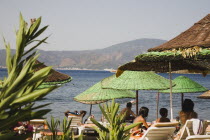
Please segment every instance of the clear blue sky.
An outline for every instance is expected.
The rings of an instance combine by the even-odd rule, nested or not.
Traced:
[[[51,35],[48,41],[50,43],[39,47],[39,49],[48,50],[78,50],[101,49],[119,43],[141,38],[153,38],[169,40],[176,36],[190,27],[196,22],[205,16],[210,13],[210,0],[0,0],[0,34],[4,36],[14,47],[15,41],[14,29],[18,27],[19,13],[21,12],[27,21],[31,18],[35,18],[41,16],[43,20],[42,25],[50,25],[45,35]],[[3,42],[0,38],[0,49],[4,49]]]

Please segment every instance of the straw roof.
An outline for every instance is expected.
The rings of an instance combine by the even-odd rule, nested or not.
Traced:
[[[188,60],[193,60],[194,63],[194,61],[205,60],[203,59],[208,60],[210,60],[210,50],[208,49],[203,49],[202,51],[197,53],[197,54],[190,57],[184,57],[182,53],[183,52],[178,51],[174,52],[150,52],[138,55],[139,56],[136,56],[135,60],[138,61],[167,61],[167,62],[171,61]]]
[[[180,76],[176,78],[172,81],[176,84],[173,88],[172,86],[172,93],[190,93],[203,92],[209,90],[198,83],[194,81],[187,77],[183,76]],[[165,93],[170,93],[170,90],[166,89],[168,90],[161,90],[158,92]]]
[[[119,76],[122,72],[123,71],[151,71],[163,73],[165,72],[169,72],[169,62],[165,61],[156,62],[154,61],[145,61],[143,62],[130,62],[123,65],[118,68],[117,73],[116,75]],[[192,61],[187,62],[182,60],[179,61],[172,61],[171,66],[172,73],[173,71],[184,70],[188,70],[189,73],[201,73],[205,75],[209,72],[209,70],[206,66],[210,64],[207,63],[205,67],[205,62],[199,63],[199,61],[195,62],[190,62]]]
[[[210,90],[208,90],[208,91],[199,96],[198,97],[198,98],[209,99],[210,99]]]
[[[181,49],[185,49],[194,47],[193,49],[199,50],[197,49],[202,48],[210,48],[210,14],[208,14],[208,15],[196,23],[191,27],[187,30],[181,33],[181,34],[167,42],[159,46],[152,48],[148,50],[149,52],[154,51],[160,51],[176,49],[177,50],[181,48]]]
[[[169,89],[170,85],[170,84],[169,80],[153,72],[137,71],[125,71],[118,77],[116,77],[115,74],[102,80],[102,88],[122,89],[135,90],[154,90],[165,89]]]
[[[50,75],[45,80],[43,84],[47,85],[50,84],[48,85],[57,84],[62,84],[68,82],[70,82],[72,78],[68,75],[66,74],[61,73],[52,69],[51,70]],[[36,71],[37,71],[45,67],[48,67],[42,63],[38,61],[36,61],[36,64],[38,64],[38,68],[37,66]]]
[[[80,102],[86,104],[96,104],[108,101],[108,100],[120,98],[135,98],[135,94],[136,95],[134,92],[127,90],[122,90],[106,89],[102,89],[101,84],[101,82],[99,82],[97,83],[85,91],[75,97],[74,98],[75,101]]]
[[[169,72],[169,62],[171,62],[171,72],[175,72],[179,71],[180,74],[182,72],[187,73],[202,73],[204,76],[210,72],[210,50],[204,49],[203,50],[192,57],[186,57],[188,58],[183,57],[182,53],[178,51],[174,53],[175,52],[150,52],[138,55],[135,59],[134,62],[130,62],[119,67],[116,75],[120,75],[120,71],[130,70],[131,71],[151,71],[164,73],[165,72]]]

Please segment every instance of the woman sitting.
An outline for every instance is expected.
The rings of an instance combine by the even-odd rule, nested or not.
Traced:
[[[140,129],[140,128],[143,129],[147,130],[149,127],[149,126],[146,121],[147,116],[148,118],[149,109],[146,107],[141,107],[139,111],[139,116],[138,116],[135,118],[133,123],[142,122],[141,124],[136,126],[136,127],[133,128],[133,131]]]
[[[183,127],[187,120],[189,120],[193,118],[198,118],[198,116],[196,112],[194,112],[194,104],[192,100],[190,99],[185,99],[182,106],[182,109],[179,113],[179,117],[181,125],[182,128],[180,129],[176,136],[174,140],[179,140],[181,135],[183,132]]]
[[[194,118],[198,118],[198,116],[196,112],[194,112],[194,104],[192,100],[190,99],[185,99],[182,106],[182,110],[179,112],[179,116],[182,127],[186,122],[188,120]]]

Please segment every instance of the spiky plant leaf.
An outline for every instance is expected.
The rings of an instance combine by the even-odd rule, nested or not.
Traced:
[[[4,78],[5,79],[1,82],[0,99],[0,131],[4,129],[8,129],[12,127],[16,123],[19,121],[29,120],[35,118],[41,118],[47,113],[52,110],[48,109],[41,109],[46,106],[50,104],[45,104],[34,107],[36,101],[43,100],[45,96],[57,87],[53,86],[49,88],[43,89],[38,89],[37,87],[42,84],[42,83],[50,73],[51,67],[46,68],[37,72],[35,71],[37,67],[35,62],[39,56],[34,49],[42,44],[46,42],[47,37],[38,41],[38,43],[28,51],[25,51],[25,47],[26,49],[30,43],[36,41],[33,39],[38,37],[46,30],[46,26],[40,29],[39,28],[41,22],[41,18],[37,19],[35,23],[34,23],[28,28],[27,24],[23,18],[20,12],[20,23],[19,28],[16,33],[16,53],[13,55],[11,55],[11,51],[9,43],[6,42],[4,38],[4,42],[6,49],[7,56],[6,60],[6,64],[8,69],[8,76]],[[23,57],[26,53],[28,56]]]

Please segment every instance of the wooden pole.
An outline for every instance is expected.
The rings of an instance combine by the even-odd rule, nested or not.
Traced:
[[[91,116],[92,108],[92,103],[90,106],[90,111],[89,116]]]
[[[159,107],[159,91],[157,94],[156,104],[157,102],[156,111],[156,119],[158,119],[158,115]]]
[[[173,102],[172,91],[172,81],[171,68],[171,62],[169,62],[169,73],[170,87],[170,106],[171,118],[171,122],[173,119],[173,103],[172,100]]]
[[[181,108],[183,106],[184,98],[184,93],[181,93]]]
[[[138,90],[136,90],[136,114],[138,117]]]

